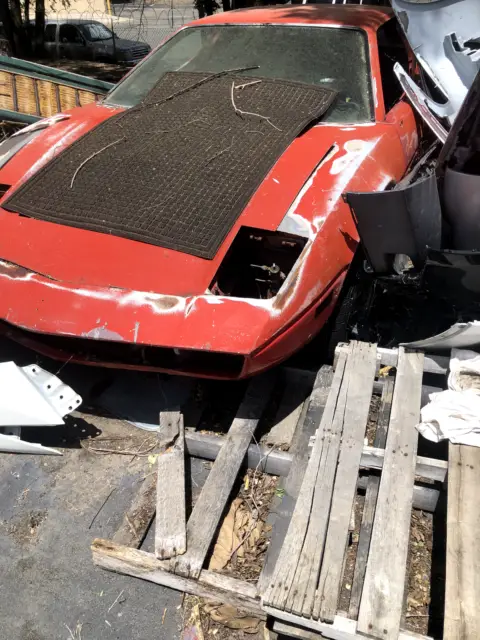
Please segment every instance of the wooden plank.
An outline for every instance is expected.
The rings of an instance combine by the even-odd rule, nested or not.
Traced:
[[[95,565],[107,570],[132,576],[216,602],[227,603],[261,619],[265,619],[265,614],[261,608],[255,586],[241,580],[236,579],[210,571],[202,570],[197,579],[186,578],[175,574],[168,571],[169,562],[158,560],[153,554],[123,546],[117,545],[107,540],[95,539],[91,546],[93,561]]]
[[[480,591],[480,546],[479,542],[480,520],[480,502],[478,498],[478,492],[480,485],[480,448],[450,444],[447,505],[447,546],[446,569],[445,620],[444,640],[478,640],[480,636],[480,613],[479,609]]]
[[[264,603],[282,609],[286,606],[288,597],[292,589],[294,577],[301,558],[315,495],[315,491],[325,440],[330,441],[333,421],[339,398],[347,360],[347,353],[342,353],[339,357],[327,402],[317,432],[315,442],[292,518],[270,583],[262,595]],[[315,382],[307,412],[306,420],[311,420],[318,424],[318,411],[321,404],[323,392],[321,385],[320,373]]]
[[[428,354],[424,354],[424,372],[429,373],[444,375],[448,372],[450,358],[447,356],[440,356]],[[388,349],[379,347],[377,350],[377,361],[383,365],[396,367],[398,358],[398,350],[394,349]],[[348,349],[348,345],[344,344],[340,344],[335,351],[335,357],[341,353]]]
[[[267,523],[272,527],[271,537],[260,577],[257,584],[257,589],[261,592],[266,589],[273,572],[294,511],[296,501],[298,497],[308,463],[310,448],[309,443],[319,424],[326,404],[333,377],[332,367],[326,365],[320,368],[318,382],[320,392],[316,415],[313,420],[311,415],[309,420],[305,420],[308,403],[304,403],[304,411],[297,425],[289,452],[292,457],[288,476],[279,480],[278,487],[283,495],[274,498]],[[311,379],[306,382],[311,388]]]
[[[234,419],[193,510],[187,524],[187,553],[176,559],[175,572],[188,577],[198,577],[235,481],[262,413],[270,397],[274,380],[272,375],[267,374],[253,379],[249,384],[247,391]]]
[[[415,427],[419,420],[423,369],[423,354],[407,351],[400,347],[390,423],[387,438],[384,466],[381,478],[363,591],[359,609],[358,632],[387,640],[397,640],[401,621],[413,493],[418,435]]]
[[[169,448],[158,456],[157,461],[158,466],[157,475],[157,495],[155,529],[155,555],[160,559],[166,559],[186,553],[185,455],[183,415],[178,411],[161,411],[160,416],[160,434],[170,434],[174,440],[173,446]]]
[[[427,457],[417,456],[415,468],[415,475],[421,477],[426,478],[444,483],[447,473],[448,467],[448,463],[445,461]],[[383,469],[385,452],[384,449],[367,446],[362,450],[361,462],[360,466],[364,468],[377,469]]]
[[[331,640],[366,640],[364,635],[361,635],[356,629],[357,625],[355,621],[349,619],[342,614],[336,616],[333,624],[315,620],[312,618],[308,619],[300,617],[285,611],[280,611],[267,607],[263,607],[265,612],[269,615],[275,618],[287,623],[287,625],[278,625],[276,621],[274,624],[274,631],[288,635],[288,630],[295,626],[297,632],[293,637],[309,640],[313,640],[315,636],[310,635],[300,635],[298,632],[299,629],[303,631],[302,627],[307,629],[307,634],[309,629],[322,635],[317,638],[328,638]],[[401,630],[396,640],[433,640],[430,637],[421,635],[405,630]]]
[[[380,480],[378,476],[371,475],[368,480],[359,535],[356,560],[349,609],[349,617],[356,620],[358,616],[358,612],[365,574],[369,549]],[[394,383],[392,379],[387,380],[383,389],[382,396],[374,442],[374,447],[385,447],[393,394]]]
[[[444,375],[449,371],[450,361],[450,356],[441,356],[429,354],[424,354],[423,372]],[[396,366],[399,354],[399,350],[395,350],[380,348],[378,350],[381,363],[385,366]]]
[[[297,614],[311,615],[324,545],[328,525],[333,489],[343,428],[345,409],[347,401],[349,373],[351,372],[353,359],[350,355],[345,367],[345,371],[333,419],[329,430],[328,424],[322,436],[322,450],[319,464],[311,509],[309,514],[301,553],[285,604],[285,609]]]
[[[113,537],[113,541],[118,544],[138,548],[142,543],[155,516],[156,506],[157,472],[151,472],[146,475],[132,501],[131,505],[125,514],[121,525]],[[166,443],[165,438],[159,435],[159,446]]]
[[[325,637],[318,632],[316,632],[281,621],[275,621],[272,626],[272,630],[280,636],[283,640],[286,638],[297,638],[301,640],[321,640]]]
[[[144,539],[155,514],[155,502],[157,479],[157,475],[155,471],[146,475],[133,499],[130,507],[124,515],[122,523],[114,535],[113,540],[116,544],[139,548]]]
[[[342,441],[333,492],[331,509],[317,592],[313,584],[312,597],[314,601],[313,618],[334,623],[343,575],[345,551],[348,543],[351,515],[354,504],[360,462],[371,402],[373,385],[376,369],[376,345],[358,342],[353,345],[351,358],[352,362],[348,383],[348,392],[345,412]],[[305,599],[303,614],[308,615],[312,604]]]

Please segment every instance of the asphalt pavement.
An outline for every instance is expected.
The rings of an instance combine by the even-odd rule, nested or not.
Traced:
[[[21,436],[32,441],[59,448],[64,453],[61,457],[22,455],[0,453],[0,582],[2,593],[0,600],[0,639],[5,640],[177,640],[182,636],[183,611],[181,594],[148,582],[94,568],[89,545],[95,537],[112,538],[142,480],[152,469],[147,457],[135,457],[112,453],[101,455],[85,450],[81,445],[91,437],[126,438],[136,452],[145,440],[146,433],[121,421],[92,414],[88,409],[89,392],[97,382],[95,370],[67,365],[58,376],[81,393],[87,405],[86,412],[67,417],[65,427],[24,430]],[[11,343],[5,345],[0,341],[0,360],[13,359],[20,365],[38,361],[36,355]],[[203,461],[192,459],[190,467],[192,494],[200,490],[208,472]],[[152,529],[142,548],[153,551]],[[57,362],[50,370],[55,373],[59,367]]]

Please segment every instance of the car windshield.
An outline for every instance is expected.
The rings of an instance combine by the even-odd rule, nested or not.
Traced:
[[[100,23],[94,23],[90,24],[84,24],[80,26],[82,30],[87,39],[91,41],[97,41],[104,40],[112,38],[112,32],[104,25]]]
[[[339,94],[323,121],[346,123],[358,123],[372,120],[372,93],[368,53],[368,44],[365,32],[349,28],[333,28],[326,26],[254,25],[223,25],[186,28],[168,41],[141,64],[107,96],[106,103],[128,107],[137,105],[154,86],[164,73],[170,71],[206,72],[217,73],[225,70],[259,66],[253,70],[244,71],[246,75],[297,81],[334,89]]]

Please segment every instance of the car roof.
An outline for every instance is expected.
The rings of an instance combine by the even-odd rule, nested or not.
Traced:
[[[375,30],[394,16],[393,10],[385,7],[377,7],[362,5],[338,5],[311,4],[307,5],[280,5],[269,7],[257,7],[245,9],[241,9],[213,15],[191,23],[195,25],[220,24],[280,24],[284,23],[295,24],[326,24],[347,26],[361,28],[371,28]]]
[[[70,23],[71,24],[102,24],[104,27],[103,23],[97,20],[91,19],[63,18],[65,19],[47,19],[44,24],[66,24]]]

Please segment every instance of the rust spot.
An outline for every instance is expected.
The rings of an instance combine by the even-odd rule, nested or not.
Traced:
[[[29,272],[27,269],[19,265],[13,263],[1,262],[0,265],[0,272],[6,274],[12,278],[21,278],[26,276]]]
[[[164,296],[159,299],[153,299],[149,300],[154,306],[160,310],[168,310],[174,307],[178,304],[178,298],[171,296]]]
[[[57,281],[47,274],[42,273],[38,272],[34,272],[26,268],[14,263],[4,261],[0,261],[0,274],[4,274],[11,278],[23,278],[30,274],[37,276],[41,276],[46,278],[52,281]]]
[[[110,330],[105,326],[101,327],[95,327],[86,333],[82,333],[82,335],[88,338],[98,339],[103,340],[108,340],[116,342],[118,341],[121,342],[123,341],[123,337],[118,333]]]

